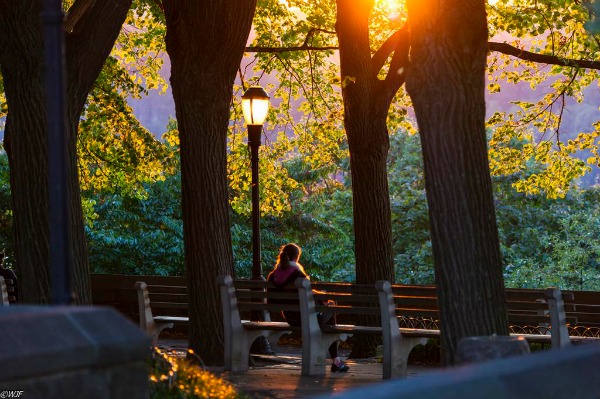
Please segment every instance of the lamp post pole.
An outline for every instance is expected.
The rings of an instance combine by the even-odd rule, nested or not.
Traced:
[[[261,142],[262,125],[248,125],[248,136],[249,134],[248,144],[250,148],[251,158],[251,191],[252,213],[252,244],[253,252],[252,275],[252,279],[262,279],[261,254],[260,219],[259,179],[259,149]]]
[[[67,132],[65,100],[64,39],[62,0],[45,0],[42,15],[44,30],[46,96],[48,147],[48,170],[50,251],[51,295],[53,304],[70,304],[72,299],[71,287],[72,254],[69,225],[69,192],[66,136]]]
[[[265,280],[262,274],[261,259],[260,216],[259,179],[259,150],[261,143],[262,126],[267,115],[269,106],[269,97],[262,87],[258,86],[252,86],[247,89],[242,97],[242,106],[244,117],[248,130],[248,144],[251,156],[251,190],[252,212],[252,246],[253,250],[252,277],[253,280]],[[259,353],[263,354],[274,355],[269,343],[264,336],[260,336],[251,346],[251,353]],[[264,320],[261,312],[254,312],[250,315],[252,320]]]

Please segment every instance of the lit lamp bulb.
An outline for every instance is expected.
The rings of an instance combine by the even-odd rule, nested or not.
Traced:
[[[262,125],[266,118],[269,107],[269,97],[262,87],[258,86],[250,86],[245,92],[242,97],[242,106],[244,118],[247,125]]]

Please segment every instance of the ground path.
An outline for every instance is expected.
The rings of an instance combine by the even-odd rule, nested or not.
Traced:
[[[350,371],[346,373],[331,373],[328,364],[326,376],[322,377],[304,377],[300,375],[301,361],[301,348],[296,345],[281,345],[273,348],[278,356],[252,356],[253,364],[247,373],[233,373],[225,372],[220,368],[209,368],[209,371],[213,372],[233,384],[239,391],[247,394],[252,398],[275,398],[279,399],[300,398],[330,394],[336,394],[352,388],[382,382],[382,365],[374,359],[350,359],[346,362],[350,367]],[[187,345],[186,340],[160,339],[159,346],[185,352]],[[426,373],[441,370],[435,366],[408,365],[408,378]],[[341,354],[343,358],[348,355],[348,350],[341,349]]]

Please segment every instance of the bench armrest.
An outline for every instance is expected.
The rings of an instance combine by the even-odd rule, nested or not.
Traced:
[[[564,308],[564,302],[562,296],[561,290],[555,287],[545,289],[545,296],[547,301],[550,314],[550,319],[552,330],[552,348],[557,349],[565,347],[570,345],[570,341],[569,334],[566,323],[566,316]]]

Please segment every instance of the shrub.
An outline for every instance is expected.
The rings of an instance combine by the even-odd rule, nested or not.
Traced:
[[[246,395],[238,393],[234,387],[226,381],[203,369],[197,364],[189,360],[180,358],[156,348],[153,354],[150,373],[150,399],[175,399],[184,398],[188,399],[203,398],[230,399],[247,398]],[[193,355],[193,352],[188,352]]]

